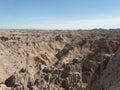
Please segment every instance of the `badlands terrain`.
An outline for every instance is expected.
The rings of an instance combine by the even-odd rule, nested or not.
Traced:
[[[0,90],[120,90],[120,30],[106,30],[99,29],[95,30],[85,30],[65,31],[57,30],[53,31],[41,30],[1,30],[0,33]]]

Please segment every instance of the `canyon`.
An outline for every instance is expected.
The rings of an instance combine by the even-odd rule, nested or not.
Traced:
[[[0,30],[0,90],[120,90],[120,35],[120,30],[118,29],[112,29],[108,30],[102,29],[95,29],[91,30]]]

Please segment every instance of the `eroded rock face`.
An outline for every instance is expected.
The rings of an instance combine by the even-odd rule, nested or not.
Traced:
[[[91,82],[92,84],[88,87],[92,88],[89,90],[96,90],[97,87],[97,90],[119,90],[120,88],[120,76],[119,78],[120,73],[119,72],[120,68],[119,64],[120,66],[120,47],[115,54],[115,55],[110,58],[110,55],[109,57],[109,61],[103,62],[103,64],[101,64],[102,71],[99,78],[96,78],[96,80]],[[106,63],[107,65],[108,66],[105,65]],[[96,75],[98,76],[97,73]],[[105,66],[107,67],[104,67]]]
[[[120,38],[120,31],[118,30],[113,30],[115,31],[109,30],[99,30],[83,31],[77,30],[79,31],[5,31],[0,31],[0,57],[1,61],[0,66],[0,83],[2,90],[119,90],[119,82],[120,84],[119,75],[119,56]]]

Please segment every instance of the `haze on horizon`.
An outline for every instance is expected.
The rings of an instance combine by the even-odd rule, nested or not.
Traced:
[[[0,28],[15,29],[83,29],[102,28],[108,28],[106,29],[113,28],[120,28],[120,0],[0,0]]]

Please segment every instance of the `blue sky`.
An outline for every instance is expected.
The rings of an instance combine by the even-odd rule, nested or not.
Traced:
[[[0,28],[11,28],[26,29],[24,28],[31,29],[83,29],[102,28],[120,28],[120,0],[0,0]]]

